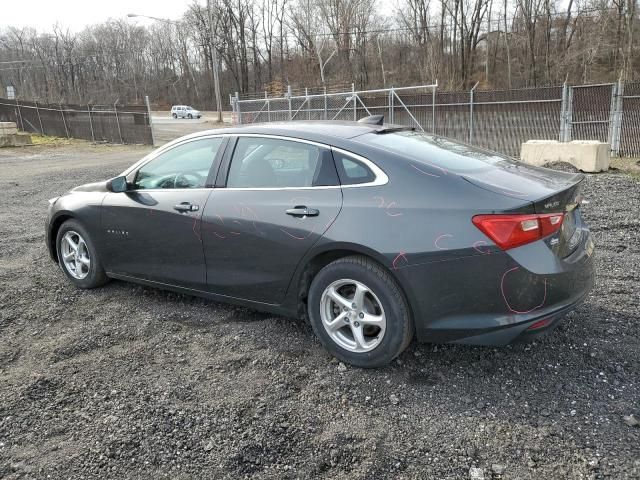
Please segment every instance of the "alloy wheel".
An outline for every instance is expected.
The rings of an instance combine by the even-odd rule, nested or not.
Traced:
[[[77,279],[83,279],[89,274],[91,262],[89,250],[85,241],[80,234],[74,231],[67,231],[61,239],[61,250],[62,260],[65,268],[70,275]]]
[[[320,315],[324,328],[333,341],[341,347],[351,352],[360,353],[371,351],[379,345],[384,337],[386,326],[386,319],[384,310],[381,303],[373,291],[363,283],[349,279],[341,279],[330,284],[323,292],[320,302]]]

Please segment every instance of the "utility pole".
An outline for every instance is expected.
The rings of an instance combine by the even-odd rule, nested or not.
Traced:
[[[223,122],[222,113],[222,104],[219,80],[218,65],[217,50],[214,43],[214,34],[213,19],[211,7],[211,0],[207,0],[207,10],[209,19],[210,35],[210,48],[212,60],[212,68],[214,80],[214,85],[216,100],[216,107],[218,116],[217,121],[221,123]]]

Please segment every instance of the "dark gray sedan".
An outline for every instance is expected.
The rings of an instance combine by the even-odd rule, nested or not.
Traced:
[[[401,353],[415,336],[420,341],[499,345],[552,330],[561,316],[576,305],[594,284],[592,238],[580,215],[580,184],[584,176],[537,168],[451,140],[395,126],[345,122],[298,122],[251,126],[203,132],[178,139],[153,152],[112,180],[81,186],[50,201],[45,237],[52,257],[76,286],[89,289],[103,284],[112,277],[309,320],[323,345],[340,360],[365,368],[385,365]]]

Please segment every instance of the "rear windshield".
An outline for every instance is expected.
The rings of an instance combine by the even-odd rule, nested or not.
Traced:
[[[498,165],[505,166],[515,164],[506,157],[445,138],[414,131],[400,131],[391,133],[379,134],[372,133],[359,137],[368,143],[416,161],[437,166],[455,173],[466,173],[489,169]]]

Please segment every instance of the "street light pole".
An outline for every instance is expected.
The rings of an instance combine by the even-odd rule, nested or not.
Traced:
[[[217,121],[221,124],[223,120],[222,115],[222,106],[218,70],[218,66],[217,49],[214,44],[214,36],[213,19],[211,7],[211,0],[207,0],[207,8],[209,20],[210,36],[210,47],[212,59],[212,66],[214,81],[214,85],[216,100],[216,107],[218,116]]]
[[[211,5],[210,0],[207,0],[207,8],[209,20],[210,34],[211,39],[209,45],[211,51],[212,61],[212,66],[214,81],[214,87],[216,99],[217,119],[218,122],[222,123],[223,119],[222,114],[222,103],[221,99],[219,78],[218,71],[218,64],[217,51],[213,43],[214,35]],[[180,24],[177,22],[172,20],[150,16],[131,13],[128,13],[127,17],[141,17],[172,24]]]

